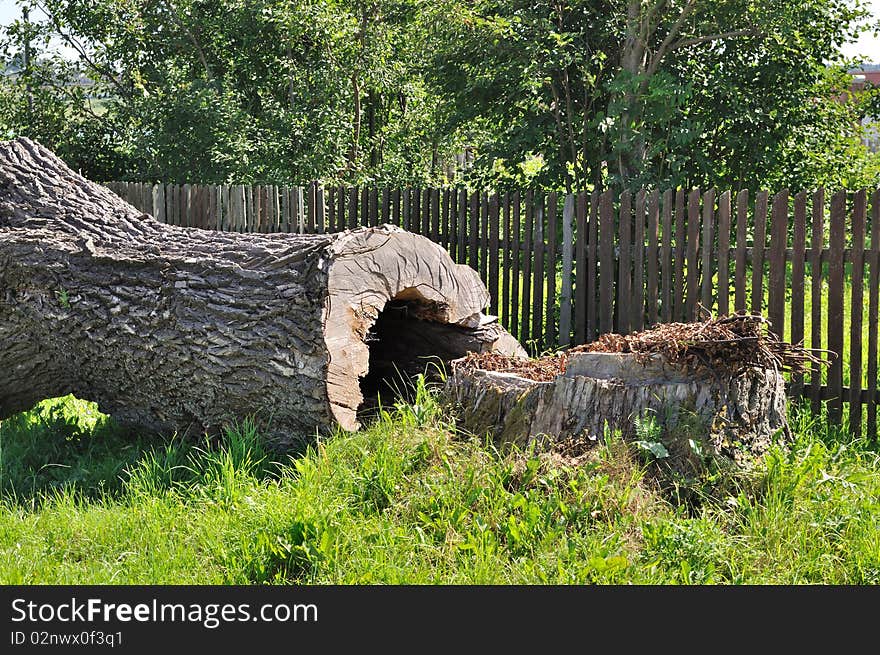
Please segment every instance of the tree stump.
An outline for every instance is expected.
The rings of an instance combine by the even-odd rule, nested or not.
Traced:
[[[763,453],[777,435],[789,437],[784,379],[777,371],[753,368],[734,375],[706,368],[692,372],[667,364],[662,356],[639,357],[633,354],[605,353],[574,353],[569,355],[564,372],[551,381],[534,381],[515,374],[469,369],[454,364],[445,386],[445,397],[453,406],[463,429],[478,435],[489,435],[497,444],[512,443],[523,446],[540,437],[558,440],[585,438],[591,440],[599,439],[608,431],[619,431],[624,438],[636,438],[636,424],[650,416],[661,433],[705,440],[714,453],[739,458]]]
[[[493,351],[525,355],[520,346],[493,319],[482,314],[490,296],[474,270],[454,263],[443,249],[427,239],[390,226],[319,235],[228,233],[164,225],[142,214],[105,188],[76,174],[51,152],[25,138],[0,144],[0,419],[31,407],[40,400],[71,393],[94,402],[124,424],[157,431],[214,432],[229,422],[253,414],[260,426],[279,438],[325,431],[337,424],[350,430],[358,428],[358,410],[388,370],[424,370],[428,355],[450,360],[471,351]]]

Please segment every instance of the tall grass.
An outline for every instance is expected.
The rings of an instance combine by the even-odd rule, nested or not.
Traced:
[[[272,453],[249,421],[229,429],[218,439],[194,443],[172,438],[161,442],[125,433],[87,403],[70,398],[47,401],[30,412],[0,424],[0,580],[4,583],[763,583],[872,583],[880,581],[880,461],[866,442],[850,439],[820,417],[796,409],[791,417],[797,438],[790,448],[776,447],[750,473],[692,479],[700,502],[681,504],[655,482],[653,464],[639,449],[611,435],[591,449],[577,452],[535,450],[500,452],[484,440],[459,436],[422,380],[412,402],[385,407],[367,429],[318,440],[300,457]]]

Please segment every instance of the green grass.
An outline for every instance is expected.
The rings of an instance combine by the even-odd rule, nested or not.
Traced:
[[[679,504],[653,480],[651,467],[627,444],[612,437],[575,459],[559,453],[499,452],[478,440],[455,435],[433,397],[422,386],[414,403],[387,409],[365,431],[326,438],[299,458],[271,454],[247,421],[212,442],[150,441],[122,431],[89,404],[70,398],[51,400],[0,425],[0,583],[830,583],[863,584],[880,582],[880,464],[877,453],[864,442],[851,440],[819,417],[794,410],[793,423],[797,437],[789,450],[775,449],[749,474],[709,474],[689,482],[700,502]]]

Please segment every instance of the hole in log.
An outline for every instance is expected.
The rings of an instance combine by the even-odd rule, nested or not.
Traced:
[[[453,329],[449,326],[425,319],[436,310],[429,301],[411,299],[406,290],[386,303],[364,340],[369,348],[369,368],[366,375],[361,378],[359,386],[364,399],[358,409],[358,416],[365,417],[374,414],[380,404],[387,407],[398,400],[411,401],[414,395],[413,379],[420,373],[429,375],[438,373],[438,366],[431,366],[432,362],[439,365],[441,358],[436,355],[436,334],[444,328]]]

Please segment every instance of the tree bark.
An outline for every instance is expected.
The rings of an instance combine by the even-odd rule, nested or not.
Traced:
[[[0,143],[0,373],[0,419],[31,407],[40,400],[70,393],[93,401],[124,424],[157,431],[214,432],[229,422],[252,415],[269,436],[284,440],[329,430],[336,424],[356,430],[363,397],[360,384],[369,371],[371,359],[408,370],[425,355],[436,353],[449,360],[473,349],[523,354],[521,347],[482,311],[490,297],[473,269],[455,264],[443,249],[424,238],[390,226],[319,235],[228,233],[168,226],[142,214],[108,190],[77,175],[47,149],[26,139]],[[408,307],[405,324],[376,337],[374,325],[386,307]],[[400,332],[431,335],[419,344],[381,357],[383,340],[398,340]]]

